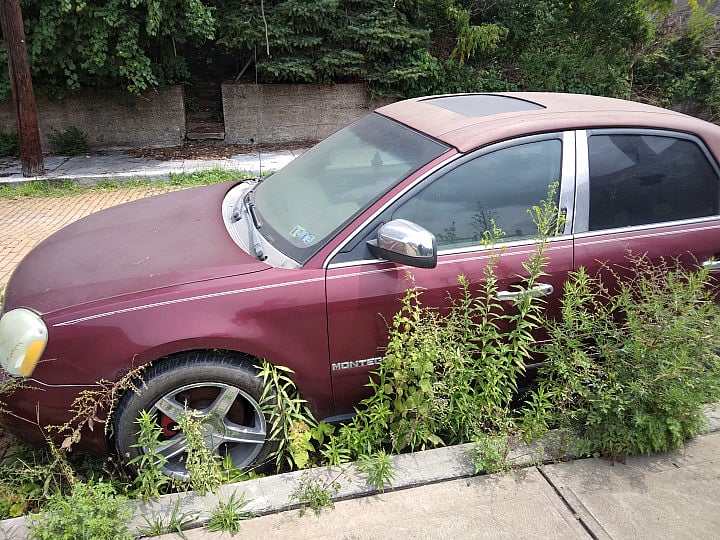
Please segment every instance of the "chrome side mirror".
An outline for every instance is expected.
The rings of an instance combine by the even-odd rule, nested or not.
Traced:
[[[376,240],[369,241],[368,246],[371,252],[377,257],[398,263],[421,268],[434,268],[437,264],[437,252],[436,239],[432,233],[420,226],[410,221],[402,219],[396,219],[381,226],[378,231]]]

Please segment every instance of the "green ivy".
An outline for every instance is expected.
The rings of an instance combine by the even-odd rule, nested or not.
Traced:
[[[200,0],[108,0],[28,0],[22,5],[30,66],[36,93],[59,98],[75,93],[83,87],[114,91],[123,90],[137,95],[148,88],[183,81],[188,74],[183,57],[186,47],[197,47],[206,39],[213,37],[214,24],[213,11]],[[0,100],[9,98],[9,87],[6,69],[0,72]]]
[[[247,62],[255,63],[256,80],[263,83],[326,83],[367,82],[373,97],[407,97],[440,93],[524,90],[586,93],[644,100],[668,106],[689,98],[711,113],[720,108],[720,80],[714,45],[718,38],[715,20],[697,0],[689,1],[692,17],[689,24],[669,24],[677,19],[673,0],[504,0],[500,2],[473,0],[186,0],[109,0],[26,0],[23,7],[32,73],[37,93],[61,99],[84,88],[106,91],[122,90],[135,94],[154,88],[191,79],[187,59],[195,66],[212,65],[221,55],[234,60],[236,66],[217,67],[229,79]],[[7,99],[11,93],[5,69],[0,72],[0,100]],[[0,41],[0,62],[5,63],[5,51]]]

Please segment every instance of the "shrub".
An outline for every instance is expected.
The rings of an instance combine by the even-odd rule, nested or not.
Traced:
[[[19,141],[17,133],[12,132],[10,133],[6,133],[0,129],[0,157],[8,157],[19,156],[20,153],[19,148]]]
[[[31,516],[30,537],[42,540],[55,540],[61,538],[112,538],[118,540],[129,540],[134,537],[126,526],[131,516],[131,511],[125,498],[117,495],[113,486],[108,483],[90,483],[78,482],[73,485],[71,493],[67,497],[57,494],[52,496],[43,514]]]
[[[580,441],[582,450],[615,457],[677,448],[701,430],[705,422],[702,405],[720,399],[720,326],[710,274],[707,269],[688,271],[674,263],[663,262],[655,264],[642,257],[633,259],[630,270],[635,276],[619,280],[616,292],[609,292],[601,278],[589,276],[582,268],[573,274],[567,283],[562,304],[562,320],[549,323],[550,343],[543,349],[549,358],[540,374],[539,387],[534,396],[533,407],[544,408],[559,427],[569,429]]]
[[[355,456],[372,453],[383,448],[395,453],[468,442],[485,434],[510,434],[518,430],[512,406],[518,390],[517,385],[532,352],[533,332],[540,327],[543,300],[528,294],[519,296],[511,310],[506,309],[497,297],[499,285],[494,270],[503,252],[499,248],[489,259],[481,282],[475,292],[466,277],[460,276],[460,293],[446,314],[420,304],[421,292],[412,287],[404,297],[402,309],[394,318],[384,359],[369,384],[374,393],[362,402],[352,422],[342,427],[339,433],[339,444]],[[563,221],[554,202],[555,186],[551,186],[547,199],[529,210],[538,228],[539,236],[535,250],[523,265],[527,276],[524,285],[530,291],[544,274],[546,239],[558,231]],[[495,228],[493,233],[485,238],[489,248],[502,233]]]
[[[90,149],[86,134],[78,128],[74,126],[68,126],[65,130],[61,131],[54,129],[48,136],[51,149],[55,152],[64,155],[74,156],[87,153]]]

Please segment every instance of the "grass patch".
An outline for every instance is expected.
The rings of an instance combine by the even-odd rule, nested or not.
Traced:
[[[0,185],[0,198],[5,199],[40,197],[60,197],[95,191],[104,191],[125,189],[168,188],[176,187],[183,188],[247,179],[253,177],[253,175],[233,170],[215,168],[208,170],[177,174],[170,174],[167,178],[159,179],[151,179],[137,178],[126,180],[111,178],[92,185],[85,185],[67,180],[38,180],[18,184]]]

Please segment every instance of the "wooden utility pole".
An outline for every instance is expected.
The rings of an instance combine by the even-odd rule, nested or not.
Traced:
[[[0,0],[0,23],[7,53],[12,96],[16,113],[23,177],[44,175],[44,169],[36,106],[29,65],[21,10],[19,0]]]

